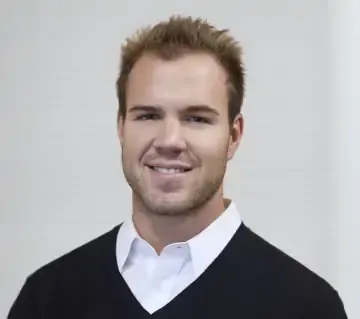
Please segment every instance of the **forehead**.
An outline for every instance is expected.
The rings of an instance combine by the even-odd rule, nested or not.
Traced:
[[[227,76],[225,71],[212,55],[204,53],[190,53],[173,60],[164,60],[156,56],[148,54],[141,57],[136,63],[129,76],[127,88],[127,104],[130,109],[133,104],[175,106],[181,107],[182,106],[198,104],[209,105],[218,108],[223,108],[227,103]]]

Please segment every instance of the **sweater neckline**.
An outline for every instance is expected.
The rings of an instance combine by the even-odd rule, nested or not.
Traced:
[[[187,318],[186,314],[181,314],[196,306],[207,302],[205,297],[209,285],[217,284],[216,282],[221,280],[222,275],[219,275],[227,265],[236,263],[236,256],[239,248],[238,244],[240,239],[246,233],[247,227],[242,223],[227,245],[223,250],[203,273],[173,299],[163,307],[151,314],[146,310],[136,298],[120,273],[117,266],[116,253],[116,240],[118,232],[122,224],[118,225],[111,232],[113,236],[109,236],[110,243],[106,246],[108,247],[105,259],[107,261],[105,278],[108,282],[106,286],[111,287],[110,290],[112,307],[114,307],[114,313],[126,313],[128,316],[124,314],[124,318],[134,318],[138,319],[147,318],[163,319],[171,317],[171,314],[175,314],[180,318]]]

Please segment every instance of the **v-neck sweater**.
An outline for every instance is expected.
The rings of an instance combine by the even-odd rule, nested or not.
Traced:
[[[118,270],[116,258],[116,238],[120,226],[115,227],[107,233],[48,264],[29,276],[9,312],[8,319],[73,319],[181,319],[217,318],[230,319],[234,318],[249,319],[255,318],[298,319],[302,318],[347,319],[339,294],[324,280],[302,265],[258,236],[242,223],[226,247],[207,269],[189,286],[162,308],[151,314],[144,309],[132,293]]]

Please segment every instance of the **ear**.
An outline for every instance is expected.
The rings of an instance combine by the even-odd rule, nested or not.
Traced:
[[[244,124],[244,120],[242,114],[239,113],[235,118],[231,127],[230,128],[230,133],[228,149],[228,160],[231,160],[235,154],[236,151],[240,143],[243,134]]]
[[[124,118],[122,116],[118,116],[117,123],[117,134],[121,145],[123,144],[124,122]]]

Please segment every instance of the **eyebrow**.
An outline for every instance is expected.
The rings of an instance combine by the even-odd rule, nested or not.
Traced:
[[[181,113],[193,112],[198,113],[207,113],[212,114],[216,116],[220,116],[220,114],[217,110],[212,108],[207,105],[203,105],[199,104],[201,105],[191,105],[187,106],[184,110],[181,110]],[[143,105],[135,105],[129,109],[129,113],[138,112],[154,112],[159,113],[163,112],[163,108],[161,106]]]
[[[142,105],[136,105],[132,107],[128,110],[129,113],[142,112],[140,111],[153,112],[161,112],[161,108],[162,109],[160,106]]]

